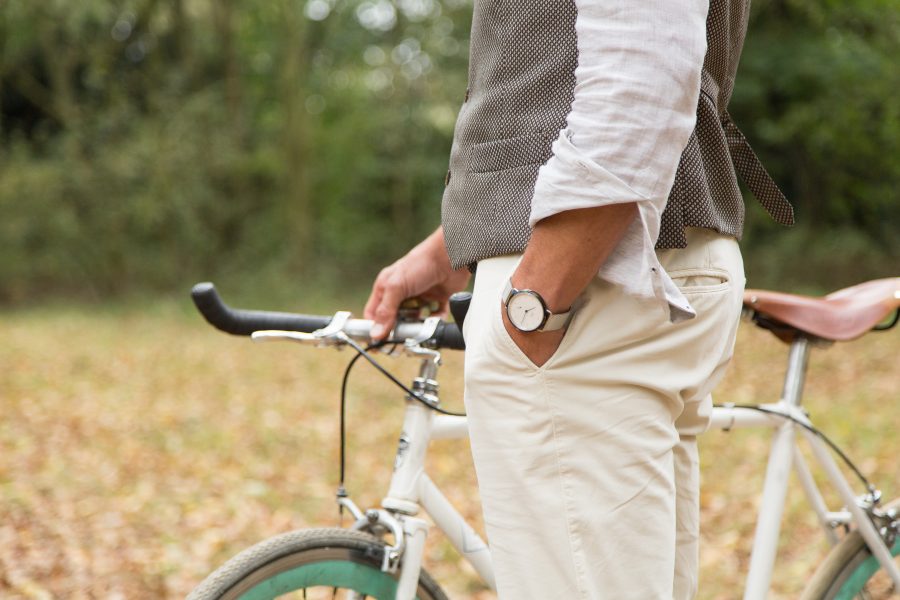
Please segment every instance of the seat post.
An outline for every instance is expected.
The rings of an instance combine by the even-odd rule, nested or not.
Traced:
[[[782,395],[782,400],[792,407],[800,407],[807,369],[810,346],[810,342],[808,338],[802,335],[797,335],[794,339],[790,348]]]
[[[754,538],[753,549],[743,600],[765,600],[768,596],[777,550],[778,540],[794,450],[794,423],[786,419],[776,428],[771,446]],[[801,401],[810,345],[809,339],[798,334],[791,343],[781,402],[791,407],[799,407]]]

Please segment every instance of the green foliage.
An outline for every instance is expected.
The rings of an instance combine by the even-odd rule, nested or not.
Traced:
[[[760,265],[758,280],[767,285],[829,286],[850,284],[867,277],[896,275],[900,257],[900,106],[895,95],[900,86],[897,58],[900,54],[900,6],[893,0],[855,0],[851,2],[789,0],[760,3],[752,20],[731,111],[746,130],[758,153],[797,209],[799,230],[787,236],[757,211],[752,212],[747,236],[752,262]]]
[[[343,287],[364,287],[376,271],[436,226],[455,114],[465,87],[470,0],[91,0],[77,2],[0,2],[0,302],[19,302],[60,293],[102,297],[135,290],[183,290],[196,280],[214,277],[242,282],[301,279]],[[805,230],[785,235],[751,209],[746,244],[753,284],[824,287],[890,273],[900,259],[897,191],[900,183],[900,105],[891,98],[900,85],[900,15],[894,0],[813,1],[773,0],[757,6],[731,112],[796,205]],[[812,269],[792,269],[776,262],[799,251],[817,258]],[[864,262],[863,270],[847,264],[850,256]],[[852,241],[853,252],[833,240]]]
[[[155,0],[122,2],[96,0],[71,6],[66,3],[4,3],[0,9],[0,134],[3,144],[0,166],[0,301],[17,301],[62,292],[101,297],[137,289],[184,289],[198,279],[267,271],[322,279],[332,272],[335,285],[351,282],[398,255],[438,224],[441,192],[456,105],[465,86],[465,39],[468,9],[463,3],[423,1],[381,2]]]

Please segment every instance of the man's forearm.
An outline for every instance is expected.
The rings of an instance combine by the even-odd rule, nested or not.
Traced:
[[[637,215],[636,203],[624,203],[562,212],[537,222],[522,260],[512,277],[513,287],[533,289],[539,292],[553,312],[566,311],[599,270]]]

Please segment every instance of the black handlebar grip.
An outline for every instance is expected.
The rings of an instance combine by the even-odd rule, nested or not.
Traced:
[[[438,348],[444,348],[458,350],[465,350],[465,344],[461,330],[455,323],[442,322],[438,326],[433,337],[435,344]]]
[[[462,330],[465,318],[472,298],[472,293],[463,291],[452,294],[449,300],[449,308],[458,328]]]
[[[313,332],[326,326],[331,322],[331,317],[313,316],[279,312],[233,309],[224,303],[211,282],[197,283],[193,288],[191,294],[196,307],[209,323],[220,330],[231,334],[249,336],[255,331],[268,330],[279,330],[305,332]]]

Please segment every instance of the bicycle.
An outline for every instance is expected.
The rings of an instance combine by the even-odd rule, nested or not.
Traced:
[[[268,599],[299,590],[304,598],[356,598],[442,600],[448,597],[421,565],[429,523],[420,516],[424,511],[490,588],[495,588],[487,544],[453,507],[425,471],[425,461],[430,440],[466,437],[466,416],[453,414],[440,407],[437,377],[442,349],[465,349],[461,330],[435,316],[420,319],[416,307],[402,311],[397,325],[385,344],[393,353],[421,358],[419,374],[408,387],[386,372],[373,357],[376,347],[363,348],[373,322],[351,318],[347,311],[328,317],[232,309],[223,303],[211,283],[197,284],[191,292],[196,306],[210,324],[223,331],[259,340],[285,340],[331,348],[350,346],[363,356],[403,389],[406,405],[390,487],[379,508],[360,509],[339,486],[336,502],[354,517],[351,528],[297,530],[268,539],[236,555],[204,580],[188,599]],[[744,596],[746,600],[765,599],[771,580],[789,476],[793,468],[832,548],[803,591],[802,600],[895,597],[900,591],[900,498],[884,503],[880,493],[834,443],[818,430],[800,405],[810,349],[859,337],[871,330],[890,330],[900,319],[900,277],[871,281],[817,299],[761,290],[745,291],[744,316],[790,345],[782,397],[776,402],[757,405],[716,404],[710,428],[725,430],[750,427],[769,427],[774,430]],[[829,510],[797,441],[805,438],[816,461],[844,504],[839,510]],[[866,491],[856,495],[829,450],[838,455],[861,481]],[[451,298],[451,311],[461,328],[470,296],[464,293]]]

